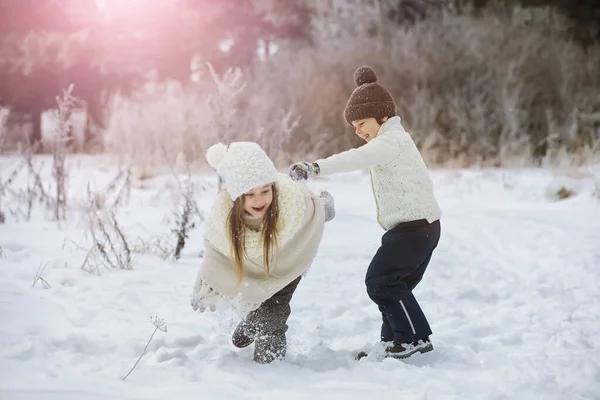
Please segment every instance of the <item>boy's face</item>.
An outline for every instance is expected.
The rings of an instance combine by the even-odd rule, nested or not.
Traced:
[[[246,212],[253,217],[263,217],[267,211],[273,200],[273,196],[272,183],[261,187],[254,188],[243,195],[243,205]]]
[[[369,117],[371,118],[367,118],[354,121],[352,123],[355,129],[355,134],[363,139],[368,142],[375,138],[378,134],[380,126],[374,117]],[[381,120],[386,121],[388,117],[385,117]]]

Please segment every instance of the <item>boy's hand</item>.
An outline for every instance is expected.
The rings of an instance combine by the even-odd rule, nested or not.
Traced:
[[[320,170],[318,164],[314,163],[303,162],[298,162],[290,166],[288,173],[291,179],[295,181],[304,180],[315,177],[319,174]]]

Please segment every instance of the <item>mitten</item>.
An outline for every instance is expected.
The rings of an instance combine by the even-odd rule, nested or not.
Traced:
[[[322,199],[324,203],[325,213],[325,222],[328,222],[335,218],[335,202],[333,197],[327,190],[323,190],[320,194],[320,198]]]
[[[288,173],[291,179],[295,181],[304,180],[315,177],[319,174],[320,170],[318,163],[310,163],[302,161],[303,162],[298,162],[290,166]]]

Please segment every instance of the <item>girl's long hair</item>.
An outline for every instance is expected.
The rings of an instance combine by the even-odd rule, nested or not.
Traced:
[[[244,274],[244,260],[247,256],[245,245],[246,231],[247,228],[244,223],[244,217],[245,213],[244,206],[244,196],[240,196],[234,202],[228,218],[229,237],[233,252],[236,270],[236,274],[238,281],[238,285],[243,280]],[[277,184],[272,184],[273,200],[263,218],[262,228],[263,250],[263,255],[265,270],[265,278],[269,278],[270,274],[271,258],[272,250],[276,248],[278,240],[277,224],[279,216],[278,194]]]

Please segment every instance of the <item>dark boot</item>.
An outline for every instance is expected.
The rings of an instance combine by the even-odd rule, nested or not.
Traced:
[[[286,333],[288,328],[287,324],[287,320],[291,312],[290,303],[294,292],[301,278],[299,277],[292,282],[263,303],[259,308],[251,312],[243,322],[239,324],[232,336],[232,341],[235,346],[240,348],[248,346],[253,342],[255,343],[254,355],[253,360],[259,363],[269,363],[277,359],[281,359],[285,357],[287,344]]]
[[[417,352],[422,354],[429,352],[433,350],[433,346],[428,337],[422,340],[408,344],[404,344],[394,343],[390,346],[385,349],[386,357],[389,357],[403,359],[408,358]]]
[[[272,361],[285,358],[287,343],[286,337],[284,333],[275,334],[264,336],[260,336],[256,338],[255,349],[253,359],[255,362],[263,364],[271,363]]]
[[[244,348],[248,346],[254,342],[254,337],[255,333],[251,326],[244,320],[239,324],[235,330],[232,335],[232,342],[235,347],[240,348]]]
[[[415,342],[408,344],[401,344],[393,342],[385,348],[385,353],[384,358],[391,358],[404,359],[408,358],[414,354],[419,353],[423,354],[434,350],[433,346],[428,337],[426,339]],[[362,351],[355,356],[355,360],[360,360],[363,358],[368,356],[368,352]]]

